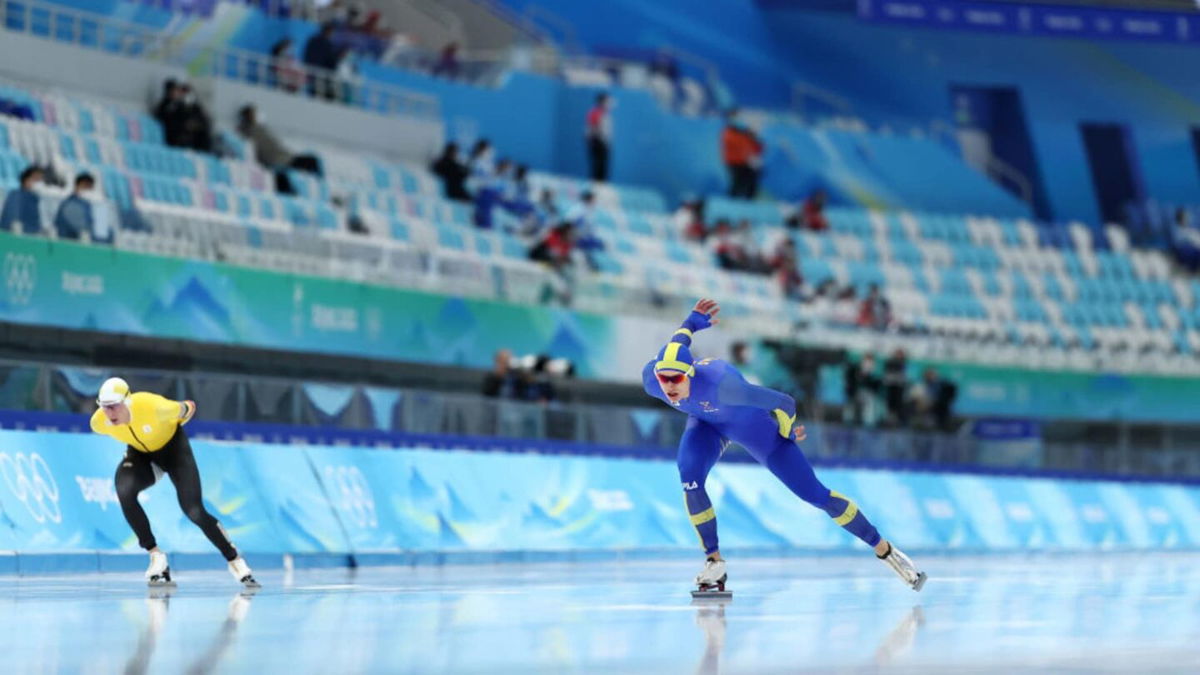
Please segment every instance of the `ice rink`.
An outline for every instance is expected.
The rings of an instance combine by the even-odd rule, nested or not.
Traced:
[[[0,647],[6,673],[188,673],[539,672],[763,673],[772,672],[1200,672],[1200,555],[1192,554],[918,558],[931,576],[923,594],[912,592],[868,554],[858,558],[816,557],[730,560],[732,602],[694,604],[688,593],[698,560],[470,565],[262,572],[263,591],[245,598],[225,572],[178,572],[179,587],[168,595],[149,593],[138,574],[1,578]]]

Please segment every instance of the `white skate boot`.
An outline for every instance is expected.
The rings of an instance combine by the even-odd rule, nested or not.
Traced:
[[[152,551],[150,554],[150,562],[145,574],[149,587],[175,586],[175,582],[171,578],[167,555],[160,551]]]
[[[916,592],[921,590],[927,578],[925,572],[920,572],[909,558],[889,542],[889,550],[882,556],[877,556],[884,562],[907,584]]]
[[[256,590],[261,588],[261,584],[254,579],[252,572],[247,563],[240,556],[228,562],[228,568],[232,576],[248,590]]]
[[[726,565],[724,560],[710,559],[706,560],[705,566],[695,578],[697,589],[692,592],[693,598],[731,598],[733,593],[725,590],[725,584],[727,580]]]

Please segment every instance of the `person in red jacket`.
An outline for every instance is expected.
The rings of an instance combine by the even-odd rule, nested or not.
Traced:
[[[721,136],[722,156],[730,176],[730,187],[729,196],[736,198],[753,199],[757,193],[759,175],[762,162],[763,144],[757,136],[740,118],[736,109],[732,109],[726,115],[726,125]]]

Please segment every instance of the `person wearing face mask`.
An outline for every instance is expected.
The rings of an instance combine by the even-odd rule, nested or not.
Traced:
[[[594,105],[587,114],[586,121],[585,137],[587,145],[590,167],[590,177],[597,182],[607,182],[609,173],[609,161],[612,132],[612,124],[611,113],[614,104],[610,96],[605,93],[601,93],[596,96]]]
[[[65,240],[80,240],[85,232],[91,241],[99,243],[112,243],[111,231],[98,232],[92,204],[87,197],[95,188],[95,179],[91,174],[81,173],[75,178],[74,191],[60,205],[55,217],[54,224],[58,239]]]
[[[8,193],[0,213],[0,231],[12,231],[23,234],[39,234],[41,230],[40,203],[36,188],[41,185],[44,179],[44,171],[38,166],[29,166],[19,175],[19,188]]]
[[[466,183],[469,173],[467,165],[461,161],[459,146],[454,142],[448,142],[445,146],[443,152],[431,166],[431,171],[441,179],[443,184],[443,193],[446,198],[454,201],[467,202],[471,201],[471,196],[466,187]]]
[[[796,402],[790,395],[749,383],[734,364],[718,359],[694,360],[690,350],[694,334],[718,323],[719,303],[710,299],[700,299],[683,323],[661,350],[643,367],[643,391],[689,417],[680,441],[677,462],[688,513],[706,554],[705,566],[697,576],[695,598],[726,593],[726,564],[719,550],[715,509],[705,489],[706,478],[730,442],[736,442],[802,500],[826,513],[836,524],[863,542],[913,590],[921,591],[927,576],[877,531],[852,499],[823,485],[798,444],[806,439],[804,427],[796,425]]]
[[[471,151],[468,164],[469,173],[468,180],[468,188],[473,194],[493,181],[495,170],[494,149],[487,139],[479,139],[474,144]]]
[[[288,170],[293,169],[307,172],[319,177],[323,174],[319,158],[311,154],[294,154],[263,122],[263,117],[253,105],[247,104],[240,109],[238,115],[238,133],[247,140],[253,143],[255,158],[260,165],[275,172],[277,193],[286,194],[295,194],[295,190],[288,175]]]

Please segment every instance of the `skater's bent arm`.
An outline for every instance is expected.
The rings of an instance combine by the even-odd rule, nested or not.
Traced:
[[[757,408],[770,412],[774,415],[779,426],[779,434],[786,438],[791,437],[796,415],[796,402],[790,395],[767,388],[751,384],[732,366],[728,366],[718,386],[718,395],[722,405],[742,406]]]
[[[155,395],[154,408],[156,416],[160,422],[175,422],[181,425],[185,424],[191,419],[195,412],[195,404],[191,401],[176,401]]]
[[[97,409],[90,418],[90,428],[95,433],[107,435],[106,422],[106,418],[101,410]]]

